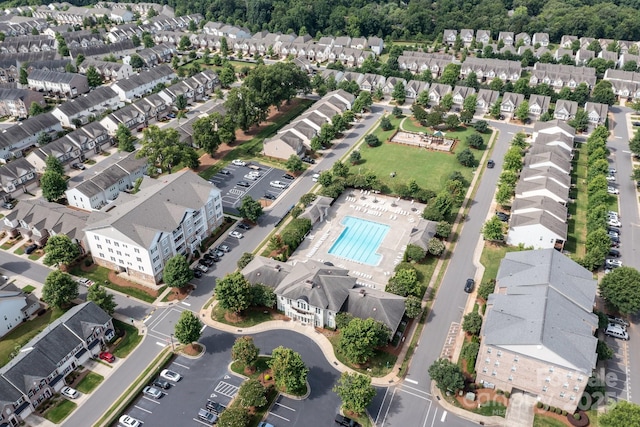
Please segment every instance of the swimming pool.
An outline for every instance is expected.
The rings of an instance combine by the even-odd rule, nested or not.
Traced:
[[[374,266],[379,265],[382,255],[375,253],[386,235],[390,227],[387,225],[349,216],[345,216],[341,223],[345,227],[344,229],[329,250],[328,253],[339,257]]]

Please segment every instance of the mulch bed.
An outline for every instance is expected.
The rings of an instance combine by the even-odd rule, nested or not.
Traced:
[[[148,294],[153,297],[158,297],[158,292],[148,287],[138,283],[130,281],[118,274],[114,271],[109,271],[108,277],[109,281],[116,285],[124,287],[135,288]],[[97,267],[96,263],[86,267],[82,261],[79,265],[81,270],[87,272],[93,272]]]
[[[167,299],[169,301],[173,301],[177,300],[180,301],[186,298],[194,288],[192,285],[187,285],[186,287],[182,288],[175,288],[168,294]]]
[[[199,355],[203,351],[203,347],[196,343],[195,344],[191,344],[186,346],[182,349],[182,352],[190,356],[195,356]]]
[[[289,317],[281,313],[276,310],[271,308],[259,307],[251,307],[245,311],[270,311],[271,320],[283,320],[287,321],[291,320]],[[226,311],[224,316],[226,321],[229,323],[239,323],[245,320],[247,316],[240,315]]]
[[[499,394],[493,389],[482,388],[474,391],[476,395],[476,400],[472,402],[473,401],[466,400],[464,395],[462,396],[456,395],[455,397],[458,402],[463,408],[472,409],[476,409],[480,404],[485,405],[489,402],[495,401],[504,405],[504,406],[508,406],[509,400],[504,394]]]

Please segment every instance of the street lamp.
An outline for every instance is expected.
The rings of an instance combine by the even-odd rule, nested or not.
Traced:
[[[170,334],[170,340],[172,351],[175,351],[174,343],[173,341],[174,335],[172,334]]]

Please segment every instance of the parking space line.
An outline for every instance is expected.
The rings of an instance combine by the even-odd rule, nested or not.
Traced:
[[[168,344],[156,341],[156,345],[158,345],[162,347],[165,347],[167,344],[168,346]]]
[[[285,408],[291,411],[295,412],[296,410],[292,408],[277,402],[274,404],[277,405],[281,407]]]
[[[405,381],[413,384],[418,384],[418,381],[417,381],[410,379],[406,378]]]
[[[193,419],[193,420],[200,424],[207,426],[210,426],[210,424],[208,424],[198,419],[194,418]]]
[[[159,403],[157,400],[149,398],[145,396],[141,396],[145,399],[158,405],[160,405],[160,401]]]
[[[153,412],[146,409],[136,405],[134,405],[134,407],[142,411],[146,412],[150,414]]]
[[[192,304],[183,301],[183,302],[180,303],[184,305],[186,305],[184,306],[190,307],[191,305]]]
[[[269,412],[269,414],[275,416],[284,420],[288,422],[290,422],[290,420],[284,417],[279,415],[272,412]]]
[[[206,324],[204,325],[203,326],[200,331],[201,334],[206,328],[207,326]]]
[[[383,400],[378,411],[378,413],[376,417],[375,421],[376,425],[379,419],[380,415],[386,401],[387,396],[388,394],[389,388],[388,386],[383,397]]]
[[[173,362],[173,364],[181,367],[186,369],[190,369],[190,367],[183,365],[177,362]]]
[[[214,390],[214,392],[216,392],[228,397],[233,398],[237,392],[238,391],[238,387],[223,381],[220,381],[216,386]]]

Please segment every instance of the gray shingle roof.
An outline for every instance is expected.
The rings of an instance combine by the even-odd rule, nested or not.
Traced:
[[[117,93],[109,87],[101,86],[86,94],[58,105],[57,109],[59,110],[68,117],[73,116],[82,112],[91,110],[95,106],[114,98],[118,98]]]
[[[569,174],[565,174],[561,172],[557,169],[552,167],[548,167],[544,168],[524,168],[521,173],[520,180],[524,181],[537,180],[547,177],[555,181],[559,184],[567,188],[569,188],[571,184],[571,177]]]
[[[405,311],[405,298],[397,295],[369,288],[354,288],[349,290],[349,296],[346,305],[345,311],[356,317],[364,319],[372,318],[386,325],[392,333],[397,330]]]
[[[529,210],[538,210],[545,211],[562,221],[566,221],[568,209],[566,206],[548,197],[542,196],[529,197],[515,198],[511,207],[511,211],[514,215],[520,211]]]
[[[242,273],[247,280],[252,284],[262,284],[275,289],[286,277],[294,267],[287,263],[278,261],[271,258],[256,256],[242,271]]]
[[[57,234],[64,234],[73,240],[83,241],[84,235],[84,227],[88,217],[88,213],[68,208],[59,204],[47,202],[42,199],[27,199],[22,201],[5,217],[11,221],[23,220],[29,224],[38,224],[40,229],[52,230]]]
[[[550,214],[545,210],[538,210],[533,212],[521,213],[512,213],[509,226],[511,230],[520,227],[539,225],[543,226],[557,235],[560,239],[565,240],[567,239],[568,227],[567,223]]]

